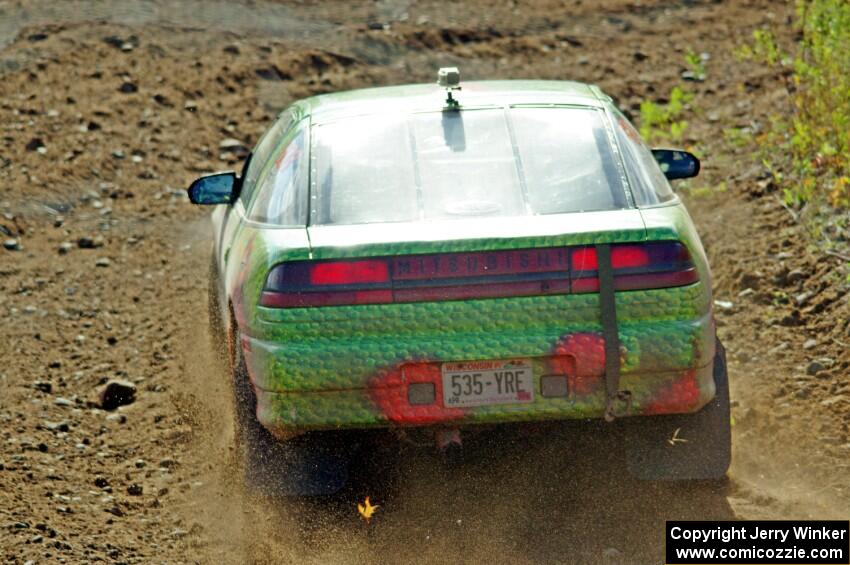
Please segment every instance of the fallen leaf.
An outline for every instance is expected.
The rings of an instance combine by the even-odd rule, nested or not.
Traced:
[[[363,504],[358,503],[357,508],[359,513],[366,521],[368,523],[372,517],[379,505],[372,505],[369,497],[366,497]]]
[[[674,446],[678,443],[687,443],[688,441],[687,439],[679,437],[679,433],[682,428],[676,428],[671,437],[667,440],[669,444]]]

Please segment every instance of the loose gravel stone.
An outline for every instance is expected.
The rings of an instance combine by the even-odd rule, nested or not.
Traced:
[[[124,380],[110,380],[98,390],[98,404],[100,408],[107,410],[113,410],[121,406],[131,404],[136,400],[136,386],[131,382]]]

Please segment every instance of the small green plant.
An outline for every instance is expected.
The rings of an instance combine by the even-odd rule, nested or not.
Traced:
[[[782,53],[774,35],[771,31],[763,29],[758,29],[753,31],[753,43],[749,45],[743,45],[736,51],[739,58],[747,60],[754,59],[765,62],[770,66],[774,66],[778,64],[782,61],[786,61],[788,57]]]
[[[681,86],[676,86],[671,90],[668,102],[664,104],[660,104],[647,100],[642,102],[640,108],[640,133],[648,142],[653,143],[668,141],[677,142],[682,141],[688,123],[683,117],[686,107],[693,100],[693,94],[684,90]]]
[[[745,147],[751,143],[752,139],[752,134],[749,128],[730,127],[723,130],[724,140],[732,146],[732,147],[739,148]]]
[[[695,52],[691,49],[689,49],[685,56],[685,61],[691,75],[695,80],[702,81],[706,79],[706,65],[702,55]]]

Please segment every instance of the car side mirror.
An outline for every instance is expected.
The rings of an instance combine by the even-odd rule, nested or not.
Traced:
[[[691,178],[697,176],[701,167],[699,159],[691,153],[685,151],[668,149],[653,149],[652,153],[659,165],[666,178],[670,180],[687,178]]]
[[[188,190],[188,195],[191,202],[200,205],[209,205],[228,204],[232,203],[237,194],[236,189],[238,184],[236,172],[231,171],[205,175],[193,181]]]

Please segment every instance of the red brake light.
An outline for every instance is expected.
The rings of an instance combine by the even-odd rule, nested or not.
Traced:
[[[389,270],[386,260],[358,260],[356,261],[336,261],[315,263],[310,270],[310,283],[314,285],[345,285],[367,283],[385,283],[390,281]]]
[[[612,246],[611,253],[611,261],[613,269],[645,267],[650,264],[649,254],[645,246],[637,245]]]
[[[698,281],[698,275],[687,248],[680,242],[669,241],[665,242],[650,242],[635,244],[611,244],[611,261],[614,274],[614,290],[629,290],[667,288],[687,285]],[[598,292],[599,286],[597,274],[598,268],[597,256],[595,247],[589,246],[573,249],[571,257],[571,291],[575,293]]]
[[[585,247],[574,249],[571,256],[572,271],[597,271],[598,268],[597,255],[595,247]]]
[[[614,245],[611,249],[611,256],[612,268],[616,269],[633,268],[648,266],[650,262],[649,254],[645,246],[641,245],[632,245]],[[574,271],[594,271],[598,270],[597,256],[595,247],[585,247],[575,249],[572,254],[572,267]]]

